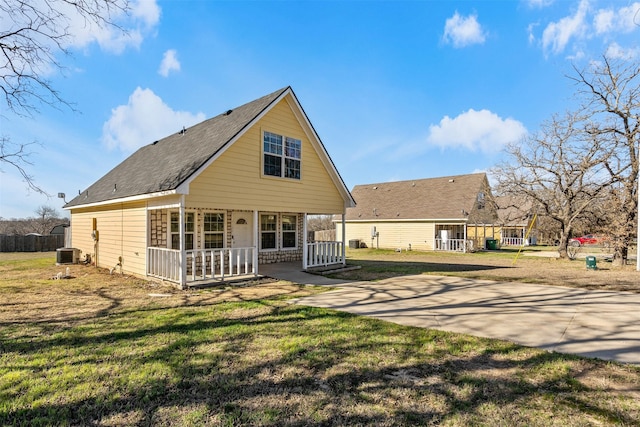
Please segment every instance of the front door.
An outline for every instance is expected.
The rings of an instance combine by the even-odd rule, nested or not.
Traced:
[[[253,247],[253,212],[232,212],[232,228],[231,232],[232,240],[232,248],[244,248]],[[244,264],[247,252],[241,250],[240,255],[240,263]],[[248,261],[251,263],[250,252]],[[234,257],[234,262],[237,260]]]

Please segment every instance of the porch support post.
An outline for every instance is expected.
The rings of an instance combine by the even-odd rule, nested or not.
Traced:
[[[303,215],[303,245],[302,264],[303,270],[306,270],[308,266],[308,238],[307,219],[307,215],[306,211]]]
[[[180,254],[179,266],[180,278],[180,289],[184,289],[186,287],[187,275],[186,260],[185,229],[184,225],[185,221],[185,198],[183,194],[180,199],[179,214]]]
[[[463,245],[463,253],[466,253],[467,232],[467,222],[463,223],[463,230],[464,234]]]
[[[342,265],[346,267],[346,246],[345,242],[346,236],[346,209],[345,207],[341,216],[342,228],[342,237],[341,235],[342,243],[342,248],[341,252],[342,260]]]
[[[253,255],[253,271],[254,275],[258,275],[258,259],[259,237],[259,224],[258,222],[259,218],[258,211],[254,209],[253,214],[253,248],[254,246]]]

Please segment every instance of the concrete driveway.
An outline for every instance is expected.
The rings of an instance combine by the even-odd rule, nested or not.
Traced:
[[[296,300],[297,304],[334,309],[402,324],[506,340],[523,345],[542,349],[640,365],[640,294],[620,292],[596,291],[541,285],[489,281],[425,275],[403,276],[375,282],[343,282],[299,272],[276,273],[272,276],[300,283],[339,286],[337,290]]]

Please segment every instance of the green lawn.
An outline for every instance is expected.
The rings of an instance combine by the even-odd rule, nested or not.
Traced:
[[[73,280],[50,280],[57,270],[53,258],[0,260],[0,425],[188,425],[237,426],[376,425],[529,426],[640,425],[640,368],[529,349],[505,342],[403,326],[329,310],[291,305],[288,298],[323,291],[281,282],[238,287],[184,291],[152,285],[138,279],[110,275],[93,267],[72,266]]]

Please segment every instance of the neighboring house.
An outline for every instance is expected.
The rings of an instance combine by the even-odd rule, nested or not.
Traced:
[[[182,287],[192,283],[258,274],[258,264],[300,260],[303,268],[344,262],[344,241],[307,243],[306,215],[327,214],[345,214],[345,209],[354,206],[353,199],[291,88],[287,87],[145,146],[141,148],[64,206],[71,212],[72,246],[83,251],[81,256],[98,266],[128,273],[171,281]]]
[[[351,192],[358,206],[347,209],[345,224],[346,228],[346,238],[351,246],[363,244],[372,247],[408,250],[427,250],[466,251],[485,247],[485,239],[493,239],[497,215],[486,173],[362,185],[355,186]],[[336,223],[337,235],[341,235],[342,223]]]
[[[522,197],[510,195],[495,196],[495,200],[498,210],[498,214],[500,226],[500,244],[506,246],[521,246],[536,245],[538,232],[537,227],[538,222],[531,202]]]

